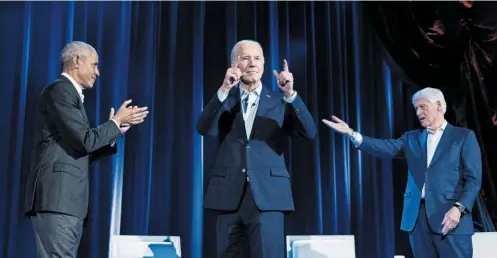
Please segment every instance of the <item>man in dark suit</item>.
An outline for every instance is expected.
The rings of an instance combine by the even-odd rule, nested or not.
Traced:
[[[273,92],[263,86],[260,80],[264,71],[264,59],[262,47],[255,41],[245,40],[237,43],[231,53],[232,67],[227,70],[222,86],[204,109],[197,123],[197,129],[200,134],[218,137],[220,144],[216,160],[204,199],[204,208],[218,211],[217,230],[218,253],[219,257],[247,257],[248,252],[253,257],[261,257],[276,258],[284,256],[284,211],[294,211],[294,207],[289,174],[286,167],[283,153],[290,135],[298,135],[311,140],[316,136],[315,124],[304,103],[293,88],[293,78],[284,59],[282,73],[273,71],[282,92]]]
[[[41,94],[37,107],[37,122],[34,149],[32,155],[31,169],[27,181],[25,197],[25,213],[32,218],[38,252],[38,257],[76,257],[83,230],[83,221],[87,215],[89,194],[89,168],[90,164],[100,158],[113,154],[117,152],[115,142],[121,134],[127,131],[131,126],[143,122],[148,112],[147,108],[127,107],[131,100],[125,101],[114,116],[114,109],[111,109],[109,121],[102,124],[97,128],[91,128],[83,105],[84,99],[83,90],[92,88],[98,74],[98,56],[94,48],[83,42],[74,41],[66,45],[62,51],[61,56],[63,72],[58,79],[46,87]]]
[[[482,165],[480,149],[473,130],[450,125],[444,118],[447,106],[443,95],[440,90],[432,88],[424,88],[413,95],[412,101],[423,130],[415,130],[409,131],[397,139],[384,140],[367,137],[355,132],[346,123],[333,116],[334,122],[323,119],[324,123],[338,132],[349,136],[354,144],[361,150],[379,157],[402,157],[406,159],[408,164],[408,180],[405,192],[401,229],[409,234],[411,247],[415,257],[429,258],[440,257],[472,257],[472,234],[474,233],[472,217],[472,208],[481,188]]]

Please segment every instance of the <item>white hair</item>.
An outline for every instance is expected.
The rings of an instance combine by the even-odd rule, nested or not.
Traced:
[[[237,60],[238,54],[238,49],[241,45],[249,43],[253,43],[258,44],[262,52],[262,47],[259,42],[252,40],[242,40],[238,42],[237,42],[232,49],[231,54],[231,60],[232,62],[236,60]]]
[[[89,56],[91,51],[96,54],[96,50],[90,45],[84,42],[78,41],[74,41],[69,43],[62,49],[60,56],[60,60],[61,62],[64,66],[70,62],[71,62],[74,57],[78,56],[83,59]]]
[[[442,110],[443,114],[445,114],[447,107],[447,106],[443,93],[439,89],[427,87],[423,89],[416,92],[412,97],[412,102],[415,106],[415,102],[419,99],[424,99],[434,104],[438,101],[441,103]]]

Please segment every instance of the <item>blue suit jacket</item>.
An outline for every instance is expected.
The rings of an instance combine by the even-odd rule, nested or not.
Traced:
[[[480,191],[482,168],[480,148],[473,131],[465,128],[457,127],[448,124],[436,149],[429,167],[427,169],[427,130],[410,130],[397,140],[381,140],[363,136],[363,142],[358,148],[373,155],[383,157],[404,157],[408,164],[408,180],[405,193],[401,229],[405,231],[411,231],[416,223],[421,197],[421,190],[425,182],[425,206],[429,225],[433,232],[440,233],[442,228],[441,224],[445,214],[457,201],[466,207],[469,213],[462,215],[459,224],[450,234],[470,234],[474,232],[471,213],[474,202]]]
[[[213,97],[203,110],[197,123],[197,131],[202,135],[216,136],[219,141],[219,147],[215,164],[211,172],[211,177],[204,198],[204,208],[219,210],[236,210],[243,194],[246,175],[248,173],[251,188],[255,202],[260,210],[269,210],[292,211],[294,207],[289,174],[286,168],[283,152],[288,142],[288,135],[299,135],[312,140],[316,134],[315,123],[299,95],[290,105],[283,100],[283,94],[279,92],[273,92],[266,88],[262,88],[259,104],[250,137],[248,140],[241,110],[240,92],[238,87],[233,87],[224,101],[220,102],[217,95]]]

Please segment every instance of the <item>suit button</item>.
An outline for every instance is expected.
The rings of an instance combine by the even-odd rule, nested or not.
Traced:
[[[245,167],[243,170],[242,168],[242,172],[245,173],[246,171]]]
[[[250,150],[250,146],[248,146],[250,145],[246,146],[246,150]]]

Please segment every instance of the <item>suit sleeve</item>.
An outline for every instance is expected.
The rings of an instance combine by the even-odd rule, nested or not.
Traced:
[[[481,186],[482,170],[481,154],[479,145],[475,135],[473,131],[469,131],[463,143],[461,156],[463,168],[464,168],[463,175],[464,186],[463,191],[458,201],[469,211],[471,212],[474,202],[479,194]]]
[[[196,126],[198,133],[204,136],[208,135],[213,136],[217,136],[219,132],[219,126],[218,124],[221,114],[228,109],[222,104],[227,102],[226,98],[221,102],[217,94],[209,101],[209,102],[201,113]]]
[[[296,96],[294,100],[290,103],[286,104],[287,105],[284,123],[283,127],[291,131],[295,135],[311,140],[315,138],[317,131],[314,120],[300,96]]]
[[[82,153],[89,154],[109,144],[120,136],[120,130],[114,122],[109,120],[97,128],[90,128],[84,119],[79,108],[77,96],[70,93],[66,87],[62,87],[60,83],[52,88],[48,95],[48,111],[49,119],[55,123],[57,127],[61,132],[62,140],[74,149]]]
[[[90,154],[90,164],[91,164],[99,160],[117,153],[117,143],[115,143],[114,146],[108,145],[105,146],[95,151]]]
[[[377,157],[388,158],[403,157],[404,153],[404,143],[407,139],[407,135],[405,134],[397,139],[378,139],[366,136],[362,136],[362,143],[358,146],[358,150],[359,149]]]

